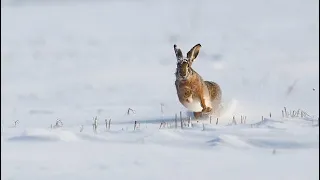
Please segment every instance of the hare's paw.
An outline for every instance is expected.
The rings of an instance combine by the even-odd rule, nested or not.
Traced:
[[[206,107],[202,109],[202,112],[207,113],[212,111],[212,108],[208,107]]]
[[[201,117],[202,113],[203,112],[193,112],[195,119],[199,119]]]

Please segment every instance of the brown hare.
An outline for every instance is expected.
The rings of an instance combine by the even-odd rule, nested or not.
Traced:
[[[177,60],[177,66],[175,74],[176,78],[175,84],[178,97],[181,104],[189,110],[193,112],[195,118],[197,119],[201,117],[203,113],[208,114],[214,114],[219,115],[220,106],[221,102],[221,96],[222,94],[220,86],[217,83],[209,81],[204,81],[202,77],[191,67],[194,61],[198,55],[201,47],[200,43],[196,45],[187,53],[187,57],[184,57],[182,52],[175,43],[174,48]]]

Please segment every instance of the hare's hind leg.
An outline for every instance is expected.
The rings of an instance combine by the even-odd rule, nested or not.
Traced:
[[[221,94],[222,94],[220,86],[216,83],[211,81],[205,81],[205,83],[209,91],[210,97],[215,100],[218,100],[218,102],[221,98]]]
[[[209,92],[212,102],[213,110],[215,114],[216,112],[220,110],[221,98],[222,93],[221,90],[220,86],[217,83],[209,81],[205,81],[205,83],[209,91]]]
[[[199,119],[201,117],[202,113],[203,112],[193,112],[194,117],[195,119]]]

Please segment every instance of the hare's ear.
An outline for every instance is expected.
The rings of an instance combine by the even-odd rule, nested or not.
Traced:
[[[174,44],[174,49],[176,56],[178,62],[183,60],[183,56],[182,51],[178,48],[176,44]]]
[[[201,44],[199,44],[195,45],[187,54],[187,58],[190,60],[191,64],[198,55],[201,47]]]

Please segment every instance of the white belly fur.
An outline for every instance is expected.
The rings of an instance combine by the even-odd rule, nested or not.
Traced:
[[[189,102],[184,102],[183,104],[189,111],[196,112],[201,112],[203,109],[200,102],[200,99],[196,98],[198,99],[191,98],[190,97]],[[212,108],[212,104],[210,100],[210,98],[205,98],[205,103],[207,108],[208,107]]]

